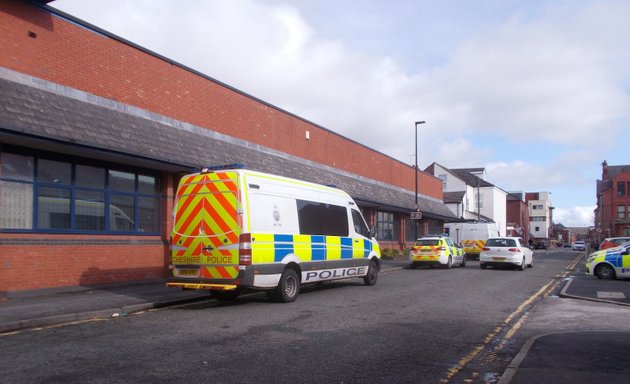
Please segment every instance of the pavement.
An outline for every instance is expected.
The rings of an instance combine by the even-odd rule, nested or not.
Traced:
[[[125,316],[147,310],[210,299],[208,293],[197,291],[185,291],[165,287],[165,281],[161,279],[130,283],[58,288],[13,292],[0,296],[0,334],[91,319]],[[551,383],[557,384],[572,383],[627,383],[630,379],[630,332],[573,332],[539,335],[528,340],[500,378],[498,384]],[[566,281],[559,295],[564,298],[586,300],[630,307],[630,281],[618,280],[603,280],[579,273]],[[399,260],[383,260],[382,272],[406,267],[409,263]]]

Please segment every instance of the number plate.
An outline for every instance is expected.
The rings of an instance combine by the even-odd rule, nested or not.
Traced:
[[[492,260],[495,261],[504,261],[507,259],[504,257],[493,257]]]
[[[197,276],[199,272],[199,270],[197,269],[178,269],[177,272],[178,276]]]

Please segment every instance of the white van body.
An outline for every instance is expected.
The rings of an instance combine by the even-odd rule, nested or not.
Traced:
[[[174,211],[171,260],[172,275],[166,286],[190,289],[208,289],[220,295],[234,297],[247,288],[268,290],[271,297],[285,302],[295,300],[301,284],[355,277],[362,277],[367,285],[375,284],[380,266],[380,248],[372,236],[356,204],[346,192],[332,187],[249,170],[227,169],[208,170],[185,176],[180,181]]]
[[[461,244],[464,249],[467,258],[478,258],[480,253],[488,239],[492,237],[500,237],[500,232],[498,224],[494,223],[446,223],[444,226],[445,231],[457,244]]]

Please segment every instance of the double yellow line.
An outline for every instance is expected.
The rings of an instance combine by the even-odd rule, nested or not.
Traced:
[[[553,292],[561,281],[574,269],[583,257],[582,253],[569,264],[563,272],[557,274],[552,280],[523,302],[492,331],[484,339],[482,343],[476,346],[468,354],[458,361],[457,365],[449,369],[445,377],[439,381],[442,383],[447,383],[469,363],[485,350],[496,337],[504,331],[505,335],[497,345],[493,348],[492,353],[495,354],[503,349],[507,343],[517,332],[520,329],[527,318],[529,313],[526,309],[538,298],[547,298],[551,292]]]

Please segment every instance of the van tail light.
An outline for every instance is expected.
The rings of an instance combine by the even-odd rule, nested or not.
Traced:
[[[239,265],[252,265],[252,258],[251,237],[251,233],[241,233],[239,236]]]

